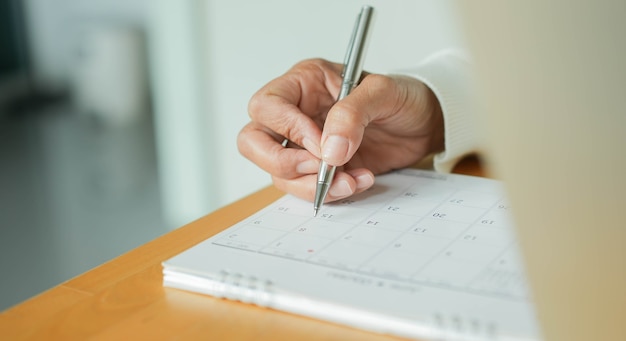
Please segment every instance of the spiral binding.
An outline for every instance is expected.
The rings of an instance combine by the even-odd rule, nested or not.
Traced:
[[[476,317],[468,318],[457,314],[441,313],[435,313],[432,317],[434,325],[439,329],[446,332],[446,334],[461,335],[468,339],[493,340],[498,340],[499,333],[496,322],[490,321],[485,321],[474,318]],[[448,337],[443,339],[448,340]]]
[[[215,279],[220,282],[222,298],[234,301],[238,301],[263,307],[271,307],[274,296],[274,284],[271,280],[266,280],[234,271],[222,270],[219,274],[219,279]],[[499,331],[496,322],[481,320],[474,317],[469,317],[454,313],[444,312],[438,312],[431,315],[432,320],[431,323],[436,329],[442,331],[442,337],[438,340],[489,340],[494,341],[499,339]]]
[[[266,307],[270,306],[273,295],[273,282],[268,280],[264,280],[237,272],[222,270],[220,273],[220,282],[224,285],[223,298],[234,301],[239,301],[245,303],[254,304],[262,307]]]

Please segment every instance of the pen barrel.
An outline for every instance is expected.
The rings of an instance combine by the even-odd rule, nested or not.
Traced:
[[[328,165],[325,161],[321,161],[320,170],[319,170],[315,196],[314,201],[314,205],[315,215],[321,207],[327,195],[334,176],[336,170],[335,166]]]
[[[352,34],[343,72],[343,77],[342,86],[337,100],[341,99],[348,95],[358,83],[360,79],[362,71],[364,59],[364,51],[366,47],[368,32],[373,12],[373,7],[364,5],[357,19],[356,26]]]
[[[321,164],[319,170],[317,181],[320,182],[328,182],[329,178],[332,181],[333,178],[335,173],[336,167],[328,164],[324,161],[322,159]]]
[[[348,95],[356,86],[357,83],[353,82],[343,82],[341,86],[339,95],[338,96],[338,100],[342,99]]]
[[[364,58],[363,58],[368,32],[373,11],[372,7],[367,5],[362,7],[361,11],[358,16],[356,23],[351,36],[349,46],[344,63],[344,68],[342,74],[342,83],[337,100],[340,100],[348,95],[358,83],[360,80]],[[318,175],[314,206],[315,216],[321,207],[324,201],[333,180],[336,169],[336,166],[331,166],[322,160]]]

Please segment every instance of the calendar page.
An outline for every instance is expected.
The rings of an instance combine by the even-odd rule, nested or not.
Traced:
[[[499,336],[505,328],[522,339],[535,334],[531,306],[510,217],[510,208],[499,182],[482,178],[410,169],[406,169],[377,177],[374,186],[365,192],[343,200],[325,205],[314,218],[312,203],[287,195],[250,217],[206,241],[175,261],[165,263],[166,285],[190,290],[189,277],[179,276],[176,280],[176,273],[195,274],[205,279],[235,283],[236,288],[263,288],[264,298],[247,297],[242,300],[259,300],[255,304],[272,306],[267,295],[284,292],[371,312],[377,310],[383,314],[411,322],[417,320],[429,330],[455,326],[466,331],[471,326]],[[405,307],[391,299],[395,294],[396,300],[411,302]],[[387,302],[374,298],[378,294],[384,294]],[[229,295],[242,295],[231,290]],[[194,290],[202,292],[197,283]],[[204,292],[215,295],[214,291],[208,290]]]

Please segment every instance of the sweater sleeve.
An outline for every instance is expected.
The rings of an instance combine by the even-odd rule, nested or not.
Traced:
[[[434,169],[441,172],[450,172],[458,161],[468,155],[480,152],[481,134],[474,110],[471,80],[471,66],[469,57],[461,50],[448,49],[437,53],[427,58],[416,67],[408,70],[403,70],[403,73],[416,78],[428,86],[439,100],[443,112],[445,137],[444,151],[434,155]]]

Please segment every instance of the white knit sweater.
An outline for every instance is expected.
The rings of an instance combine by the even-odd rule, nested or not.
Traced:
[[[403,73],[416,78],[428,86],[434,93],[440,102],[444,118],[445,140],[445,150],[434,157],[434,169],[441,172],[450,172],[456,163],[465,156],[474,153],[479,153],[482,133],[480,134],[478,121],[474,112],[475,108],[473,102],[474,98],[472,92],[471,70],[469,56],[460,50],[450,49],[436,53],[424,60],[415,68],[403,71]]]

